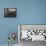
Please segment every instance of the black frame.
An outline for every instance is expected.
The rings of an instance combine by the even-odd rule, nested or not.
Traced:
[[[4,8],[4,17],[9,17],[7,18],[11,17],[15,17],[16,19],[17,13],[17,9],[18,8]],[[8,10],[9,9],[15,9],[16,11],[14,12],[11,11],[10,13]],[[8,11],[8,12],[7,13],[7,11]]]

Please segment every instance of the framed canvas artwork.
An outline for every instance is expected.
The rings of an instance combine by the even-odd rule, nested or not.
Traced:
[[[17,11],[17,8],[4,8],[4,17],[16,17],[17,13],[16,15]]]

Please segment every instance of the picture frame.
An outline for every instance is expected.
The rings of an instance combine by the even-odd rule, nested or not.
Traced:
[[[4,8],[4,17],[15,17],[16,19],[17,13],[17,8]]]

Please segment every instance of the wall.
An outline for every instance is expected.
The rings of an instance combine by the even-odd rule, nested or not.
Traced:
[[[17,27],[18,24],[46,24],[46,0],[5,0],[3,1],[4,0],[0,1],[0,44],[5,44],[6,43],[7,45],[8,41],[7,37],[9,33],[10,32],[12,31],[13,32],[18,32]],[[4,18],[4,13],[3,12],[4,8],[10,8],[13,7],[11,8],[16,7],[17,9],[17,17],[15,18]],[[16,41],[17,41],[17,40],[16,39]]]

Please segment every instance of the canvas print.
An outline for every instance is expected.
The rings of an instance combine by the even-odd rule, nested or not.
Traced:
[[[4,17],[16,17],[17,13],[16,15],[17,12],[17,9],[15,8],[4,8]]]

